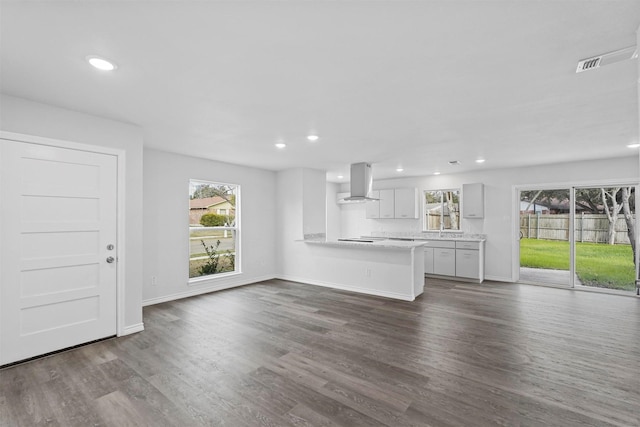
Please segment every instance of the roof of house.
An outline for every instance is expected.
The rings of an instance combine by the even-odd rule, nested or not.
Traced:
[[[212,206],[227,202],[224,198],[217,196],[213,197],[198,199],[190,199],[190,209],[205,209]]]

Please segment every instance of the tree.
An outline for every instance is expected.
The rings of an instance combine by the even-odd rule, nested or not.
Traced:
[[[538,190],[522,191],[520,196],[522,201],[527,201],[528,205],[523,211],[528,212],[532,205],[538,204],[550,208],[553,200],[560,202],[567,200],[569,197],[567,189],[563,189],[559,190]]]
[[[191,199],[199,199],[213,197],[220,197],[231,204],[234,208],[236,198],[234,192],[235,187],[227,185],[221,185],[201,184],[196,186],[195,192],[191,195]]]
[[[458,216],[456,208],[456,205],[458,202],[456,195],[453,191],[445,191],[444,194],[446,202],[448,208],[448,212],[450,220],[450,228],[453,230],[459,230]]]
[[[622,209],[625,220],[627,227],[627,232],[631,246],[633,255],[634,265],[637,258],[636,259],[635,222],[632,215],[632,208],[633,208],[632,204],[634,197],[633,197],[635,192],[633,187],[623,187],[621,196],[622,198]]]
[[[609,222],[608,231],[608,242],[611,246],[615,244],[616,236],[615,226],[620,212],[623,205],[618,203],[617,196],[621,189],[620,186],[616,188],[601,188],[601,195],[605,213]]]

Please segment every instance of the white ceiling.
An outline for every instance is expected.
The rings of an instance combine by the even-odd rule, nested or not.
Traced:
[[[376,178],[395,177],[398,165],[404,168],[403,176],[541,164],[564,161],[639,155],[625,146],[638,138],[638,60],[629,60],[576,75],[575,68],[580,59],[634,45],[640,20],[640,1],[267,1],[1,1],[1,90],[5,93],[142,126],[146,147],[274,170],[299,167],[325,169],[333,182],[340,173],[348,177],[350,162],[372,161]],[[110,74],[93,70],[84,60],[91,53],[114,60],[120,68]],[[316,131],[320,141],[310,144],[305,136]],[[283,151],[273,147],[279,139],[288,145]],[[479,156],[487,159],[481,166],[473,162]],[[461,166],[448,166],[449,160],[460,160]]]

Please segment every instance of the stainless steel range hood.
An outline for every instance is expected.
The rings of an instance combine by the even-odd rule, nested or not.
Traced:
[[[370,197],[373,181],[371,164],[364,162],[351,164],[350,175],[350,189],[351,187],[350,197],[345,198],[344,201],[349,202],[359,202],[378,201],[379,199]]]

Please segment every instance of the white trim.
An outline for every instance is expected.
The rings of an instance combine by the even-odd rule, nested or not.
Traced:
[[[358,293],[395,299],[406,301],[413,301],[416,299],[411,295],[392,292],[381,291],[362,288],[347,285],[315,280],[311,280],[287,275],[279,275],[276,279],[291,281],[310,285],[330,288],[348,291]]]
[[[242,272],[238,271],[228,271],[230,272],[217,273],[194,277],[188,279],[187,285],[191,287],[192,286],[196,286],[208,283],[209,282],[218,282],[224,279],[227,279],[242,275]],[[199,258],[193,258],[196,259],[204,259],[207,257],[201,257]]]
[[[123,336],[143,331],[144,329],[144,324],[142,323],[137,323],[139,324],[129,325],[124,328],[123,333],[118,335],[119,336]]]
[[[125,292],[126,286],[125,282],[126,274],[125,261],[126,217],[125,200],[126,182],[125,173],[126,153],[125,149],[119,149],[55,139],[31,135],[21,134],[12,132],[0,131],[0,139],[55,147],[115,156],[117,160],[117,226],[117,247],[118,259],[116,277],[116,332],[117,336],[127,335],[126,330],[137,325],[125,326]]]
[[[187,291],[159,297],[152,298],[142,301],[142,306],[148,306],[171,301],[203,294],[252,284],[277,278],[273,275],[269,275],[267,276],[257,277],[233,283],[226,282]]]
[[[514,283],[512,279],[513,278],[508,277],[496,276],[491,276],[485,275],[485,281],[497,281],[501,282]]]

